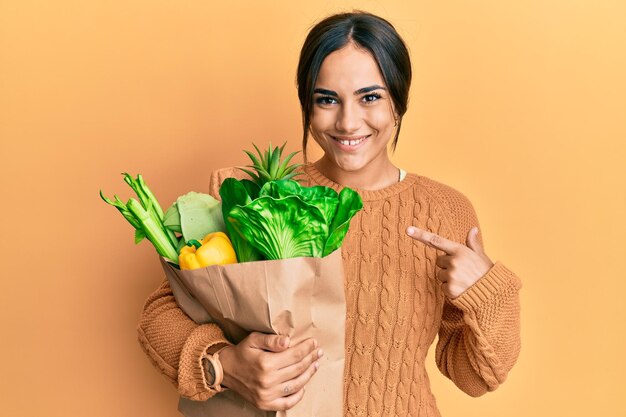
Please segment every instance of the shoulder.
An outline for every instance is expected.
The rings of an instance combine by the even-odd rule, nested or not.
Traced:
[[[209,181],[209,194],[215,198],[220,199],[219,193],[219,189],[224,180],[231,177],[238,179],[250,178],[248,174],[247,174],[237,167],[225,167],[213,171],[210,176]]]
[[[247,174],[240,169],[240,167],[235,166],[233,167],[228,167],[222,168],[215,170],[211,173],[211,181],[219,181],[220,184],[227,178],[233,177],[239,179],[249,178],[248,174]]]
[[[440,206],[453,228],[456,236],[457,241],[464,241],[470,229],[475,226],[479,226],[477,216],[473,205],[469,199],[464,193],[453,187],[425,176],[420,176],[417,185],[422,193],[427,194],[430,199]]]
[[[451,186],[424,176],[420,176],[417,182],[417,186],[430,195],[434,199],[447,208],[453,211],[455,207],[468,205],[472,205],[467,196],[459,190]]]

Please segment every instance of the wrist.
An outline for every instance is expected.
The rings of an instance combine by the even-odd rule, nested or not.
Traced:
[[[220,393],[223,389],[223,369],[220,356],[222,351],[230,345],[221,343],[219,343],[206,349],[205,353],[202,358],[202,366],[206,385],[210,388]]]
[[[231,373],[232,369],[233,357],[234,352],[233,345],[229,345],[220,352],[220,359],[222,366],[223,373],[223,377],[222,386],[226,388],[232,388],[234,380]]]

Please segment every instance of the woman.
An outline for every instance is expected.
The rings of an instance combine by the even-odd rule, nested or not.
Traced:
[[[297,78],[304,125],[303,147],[305,151],[309,133],[325,152],[320,161],[304,166],[305,185],[324,185],[339,190],[346,185],[358,191],[365,205],[352,221],[342,249],[346,281],[346,351],[344,395],[344,415],[439,415],[425,368],[425,355],[437,334],[436,361],[440,370],[465,392],[475,397],[499,387],[519,355],[519,278],[498,261],[494,264],[484,252],[476,214],[467,198],[454,189],[423,176],[404,172],[391,163],[387,150],[390,144],[395,149],[407,104],[411,70],[408,52],[401,38],[387,21],[363,12],[333,15],[316,25],[308,35],[301,52]],[[215,324],[196,325],[178,308],[166,280],[146,302],[138,331],[143,348],[158,367],[177,385],[181,396],[197,401],[208,399],[220,389],[212,370],[223,368],[222,386],[232,389],[263,410],[284,410],[292,407],[303,397],[306,384],[316,372],[324,348],[311,338],[293,346],[286,337],[253,333],[237,345],[231,345]],[[210,192],[215,195],[223,178],[242,175],[235,168],[213,172]]]

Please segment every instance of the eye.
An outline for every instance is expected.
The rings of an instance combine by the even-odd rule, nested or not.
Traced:
[[[317,96],[315,99],[315,104],[321,105],[324,106],[335,104],[337,103],[337,99],[335,97],[329,96]]]
[[[369,103],[374,102],[382,98],[382,97],[380,94],[376,93],[371,93],[363,96],[362,99],[364,102]]]

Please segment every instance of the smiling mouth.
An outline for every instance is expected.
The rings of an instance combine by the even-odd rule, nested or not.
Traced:
[[[331,137],[336,141],[345,146],[355,146],[359,144],[369,137],[369,135],[365,135],[367,136],[363,136],[352,138],[343,138],[332,136]]]

